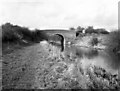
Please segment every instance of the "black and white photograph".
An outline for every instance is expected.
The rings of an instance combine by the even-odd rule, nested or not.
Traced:
[[[9,90],[13,91],[20,90],[46,90],[50,91],[55,90],[76,90],[80,91],[86,89],[91,91],[98,90],[102,91],[107,89],[109,91],[113,90],[118,91],[120,90],[120,0],[0,0],[0,90],[4,91]]]

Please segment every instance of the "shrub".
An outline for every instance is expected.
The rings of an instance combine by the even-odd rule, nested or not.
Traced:
[[[69,30],[71,31],[75,31],[75,28],[74,27],[70,27]]]
[[[110,33],[106,30],[101,28],[102,29],[96,29],[95,31],[99,34],[108,34]]]
[[[91,41],[91,45],[93,46],[98,44],[98,42],[99,42],[97,38],[93,38]]]
[[[114,50],[112,51],[116,52],[120,51],[120,31],[117,30],[115,31],[110,32],[109,37],[107,43],[108,48]]]
[[[11,24],[9,23],[4,24],[6,25],[2,25],[2,41],[5,42],[10,41],[11,42],[19,40],[18,39],[18,38],[15,33],[13,29]]]
[[[76,33],[76,37],[80,35],[82,33],[83,33],[84,28],[81,27],[79,26],[78,25]]]
[[[89,34],[93,33],[100,34],[109,34],[109,32],[103,28],[94,29],[93,26],[88,26],[88,27],[85,31],[85,33],[89,33]]]
[[[33,30],[35,31],[30,31],[29,29],[25,27],[21,27],[16,25],[13,25],[9,23],[5,23],[7,24],[2,25],[2,41],[3,43],[8,42],[14,42],[15,44],[16,40],[18,42],[22,40],[25,40],[29,42],[38,42],[42,40],[47,40],[48,37],[47,37],[46,33],[37,29]]]

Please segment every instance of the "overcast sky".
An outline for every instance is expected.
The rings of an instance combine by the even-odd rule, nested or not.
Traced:
[[[0,6],[0,24],[3,24],[7,22],[11,22],[11,23],[32,28],[65,28],[81,26],[87,26],[91,25],[97,27],[103,27],[107,29],[111,29],[118,28],[118,1],[120,0],[0,0],[1,1]]]

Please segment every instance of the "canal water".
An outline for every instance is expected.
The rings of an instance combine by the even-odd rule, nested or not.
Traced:
[[[66,46],[64,51],[63,52],[66,59],[70,58],[72,59],[76,59],[80,61],[81,61],[82,65],[85,67],[90,66],[88,65],[93,65],[103,68],[107,71],[113,74],[118,74],[118,69],[120,69],[120,55],[116,54],[112,51],[108,49],[104,50],[99,50],[91,48],[82,47],[74,46]],[[60,46],[59,47],[60,49]]]

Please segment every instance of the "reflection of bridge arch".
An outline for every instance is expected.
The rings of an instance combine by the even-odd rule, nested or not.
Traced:
[[[65,39],[63,35],[61,34],[53,34],[58,36],[62,39],[60,40],[61,44],[61,50],[62,52],[65,48]]]

